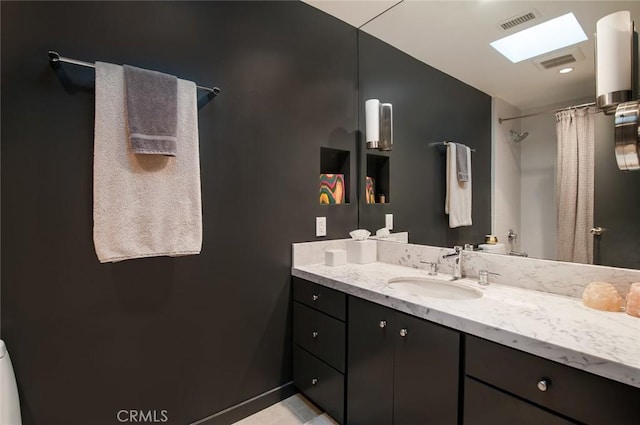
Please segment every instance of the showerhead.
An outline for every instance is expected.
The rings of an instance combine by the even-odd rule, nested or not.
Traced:
[[[513,130],[510,130],[510,134],[512,139],[514,143],[519,143],[523,141],[529,134],[530,133],[526,132],[519,133]]]

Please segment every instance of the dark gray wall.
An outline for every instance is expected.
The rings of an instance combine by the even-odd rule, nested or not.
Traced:
[[[411,243],[447,246],[458,244],[482,242],[491,229],[491,97],[403,53],[370,35],[359,32],[359,47],[360,129],[364,131],[364,103],[366,99],[376,98],[393,104],[394,148],[387,154],[362,148],[360,154],[361,164],[366,164],[366,153],[389,156],[390,190],[388,204],[368,205],[360,198],[359,226],[373,231],[385,226],[384,213],[394,214],[394,231],[408,231]],[[445,187],[445,150],[433,147],[429,144],[447,140],[460,142],[476,149],[472,156],[473,171],[472,214],[473,226],[449,229],[448,218],[444,213]],[[365,168],[361,167],[360,191],[364,193]]]
[[[352,165],[355,170],[355,134],[357,126],[356,29],[299,2],[119,2],[23,3],[1,2],[2,118],[2,336],[9,348],[19,384],[25,425],[115,424],[118,409],[167,409],[170,424],[188,424],[291,380],[290,291],[290,243],[314,239],[314,216],[328,216],[328,238],[342,237],[357,225],[357,204],[323,208],[317,201],[321,146],[352,150]],[[202,255],[179,258],[153,258],[102,265],[96,259],[92,239],[92,181],[94,102],[94,71],[64,64],[60,78],[47,63],[47,50],[59,50],[62,55],[80,59],[124,63],[171,73],[204,85],[219,85],[224,92],[199,110],[204,237]]]

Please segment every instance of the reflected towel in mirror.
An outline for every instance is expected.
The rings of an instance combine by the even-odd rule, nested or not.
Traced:
[[[458,181],[457,174],[457,155],[455,143],[448,143],[446,154],[446,187],[445,214],[449,214],[449,227],[453,228],[472,225],[471,213],[472,211],[472,180],[471,153],[470,149],[466,149],[467,151],[468,181],[462,182]]]

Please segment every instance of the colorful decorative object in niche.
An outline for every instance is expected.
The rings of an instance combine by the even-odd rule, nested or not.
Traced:
[[[343,204],[345,200],[344,174],[320,174],[320,187],[319,191],[320,195],[320,204]]]
[[[366,202],[368,204],[375,204],[375,194],[374,179],[371,177],[366,176],[366,191],[365,189]]]

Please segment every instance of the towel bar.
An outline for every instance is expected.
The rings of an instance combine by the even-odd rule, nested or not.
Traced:
[[[446,142],[441,142],[431,143],[430,146],[438,147],[441,146],[447,146],[449,142],[444,141]],[[476,152],[476,149],[474,148],[470,148],[471,152]]]
[[[54,51],[49,51],[48,56],[51,63],[65,63],[92,68],[95,68],[95,64],[93,63],[61,56],[58,52]],[[207,91],[216,96],[221,93],[221,89],[217,87],[210,88],[208,87],[196,85],[197,89]]]

